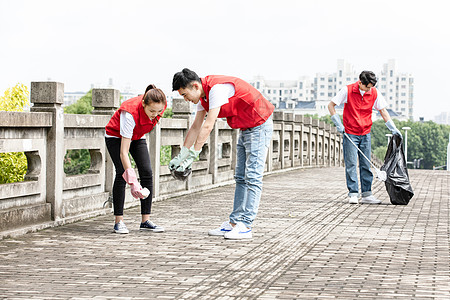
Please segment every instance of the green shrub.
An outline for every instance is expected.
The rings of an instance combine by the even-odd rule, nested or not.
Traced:
[[[10,183],[23,181],[27,170],[27,160],[24,152],[15,152],[11,153],[0,153],[0,183]],[[29,92],[26,86],[18,83],[12,88],[7,89],[2,97],[0,97],[0,111],[24,111],[25,106],[29,105],[29,99],[28,101]]]

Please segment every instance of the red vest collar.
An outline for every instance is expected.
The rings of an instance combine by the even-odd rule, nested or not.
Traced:
[[[359,85],[360,81],[357,81],[357,82],[353,84],[352,91],[352,92],[360,94],[361,92],[359,88]],[[373,90],[376,87],[372,87],[368,92],[365,92],[365,95],[371,95]]]

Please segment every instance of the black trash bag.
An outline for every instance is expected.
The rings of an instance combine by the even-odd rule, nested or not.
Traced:
[[[391,203],[395,205],[407,205],[414,194],[410,182],[403,150],[402,145],[402,137],[398,135],[393,135],[391,139],[385,156],[384,163],[381,169],[387,173],[387,178],[385,182],[386,189],[389,195]]]
[[[183,172],[175,170],[176,169],[170,169],[171,174],[173,177],[174,178],[181,181],[186,181],[192,172],[192,169],[190,168],[188,168],[183,171]]]

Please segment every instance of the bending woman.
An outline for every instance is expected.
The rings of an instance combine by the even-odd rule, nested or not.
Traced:
[[[114,114],[106,127],[105,139],[107,148],[115,167],[115,178],[113,188],[113,202],[115,219],[114,232],[125,234],[129,232],[123,221],[123,211],[125,199],[125,192],[126,182],[131,186],[131,193],[134,198],[140,198],[142,220],[140,226],[140,230],[147,230],[155,232],[164,232],[163,227],[157,225],[150,221],[150,217],[152,201],[153,178],[149,154],[145,137],[144,135],[152,130],[158,122],[167,106],[165,94],[151,83],[147,88],[144,94],[130,99],[122,103],[120,107]],[[137,178],[136,173],[132,167],[129,157],[129,152],[134,160],[138,169],[140,177],[140,184]]]

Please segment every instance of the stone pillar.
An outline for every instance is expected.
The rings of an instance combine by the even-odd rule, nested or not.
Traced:
[[[321,121],[319,121],[318,136],[319,134],[319,141],[321,141],[320,153],[321,154],[320,156],[319,165],[326,165],[325,158],[325,123]]]
[[[333,142],[333,166],[338,166],[338,153],[336,149],[338,149],[337,135],[337,131],[335,126],[331,126],[331,131],[330,131],[332,136]]]
[[[319,159],[319,139],[320,141],[319,132],[319,120],[317,119],[313,119],[312,122],[312,126],[313,132],[317,133],[316,134],[315,139],[315,145],[314,149],[315,153],[315,163],[311,165],[319,166],[318,165],[320,164]]]
[[[94,108],[93,114],[99,115],[103,115],[112,116],[117,109],[120,105],[120,91],[113,89],[92,89],[92,105]],[[105,147],[105,155],[104,159],[105,163],[105,191],[111,194],[114,178],[114,172],[115,172],[113,163]]]
[[[153,129],[149,134],[149,138],[148,136],[147,139],[149,150],[150,159],[153,172],[153,198],[160,196],[160,171],[161,167],[160,164],[161,150],[161,126],[160,121]]]
[[[299,141],[299,151],[298,155],[300,162],[300,164],[299,165],[303,167],[304,165],[303,153],[304,149],[303,146],[304,132],[303,134],[304,128],[304,116],[302,115],[295,115],[295,121],[297,124],[298,122],[300,126]]]
[[[63,185],[65,177],[64,170],[64,158],[65,154],[64,139],[64,112],[62,106],[64,99],[64,84],[57,82],[31,82],[31,94],[30,98],[33,105],[30,112],[48,112],[52,114],[52,127],[47,131],[46,146],[46,201],[51,204],[51,214],[53,220],[58,220],[64,217],[62,210],[62,201]]]
[[[289,135],[289,155],[290,163],[289,167],[293,167],[295,166],[294,162],[295,158],[295,137],[294,118],[294,114],[292,113],[285,113],[284,121],[286,126],[287,127],[291,127],[291,131]]]
[[[281,165],[281,169],[285,168],[284,148],[285,131],[284,112],[282,111],[275,111],[273,114],[273,119],[274,123],[278,122],[277,123],[281,124],[280,135],[279,133],[280,138],[279,145],[279,157]]]
[[[450,133],[449,135],[449,142],[447,148],[447,171],[450,171]]]
[[[174,98],[172,102],[172,110],[173,114],[172,118],[175,119],[187,119],[189,120],[192,114],[192,111],[191,102],[185,101],[184,98]]]
[[[306,138],[307,142],[307,154],[308,166],[312,166],[313,165],[312,158],[312,129],[313,131],[312,124],[312,118],[310,117],[304,117],[304,123],[306,128],[305,133],[307,134]]]
[[[239,138],[239,134],[240,130],[238,129],[233,129],[232,134],[231,156],[231,167],[234,171],[236,169],[237,157],[237,143]],[[270,152],[270,147],[269,150]]]
[[[212,183],[214,184],[218,182],[218,156],[217,158],[218,150],[218,135],[219,131],[218,129],[217,120],[209,136],[209,148],[210,152],[209,161],[209,173],[212,174]]]
[[[182,97],[174,98],[172,102],[172,110],[173,114],[172,119],[186,119],[187,128],[184,130],[183,137],[183,141],[185,140],[188,131],[193,121],[192,114],[192,107],[190,102],[186,101]],[[181,148],[172,146],[172,157],[178,154]],[[185,189],[190,190],[192,174],[185,183]],[[175,152],[174,150],[175,147]]]
[[[327,137],[324,138],[327,140],[328,140],[327,153],[326,161],[324,161],[324,164],[328,167],[332,166],[331,161],[331,125],[329,124],[325,124],[324,135],[324,137],[326,133]]]
[[[104,115],[108,115],[112,116],[117,109],[120,105],[120,94],[119,90],[113,89],[92,89],[92,105],[94,108],[93,114]]]

